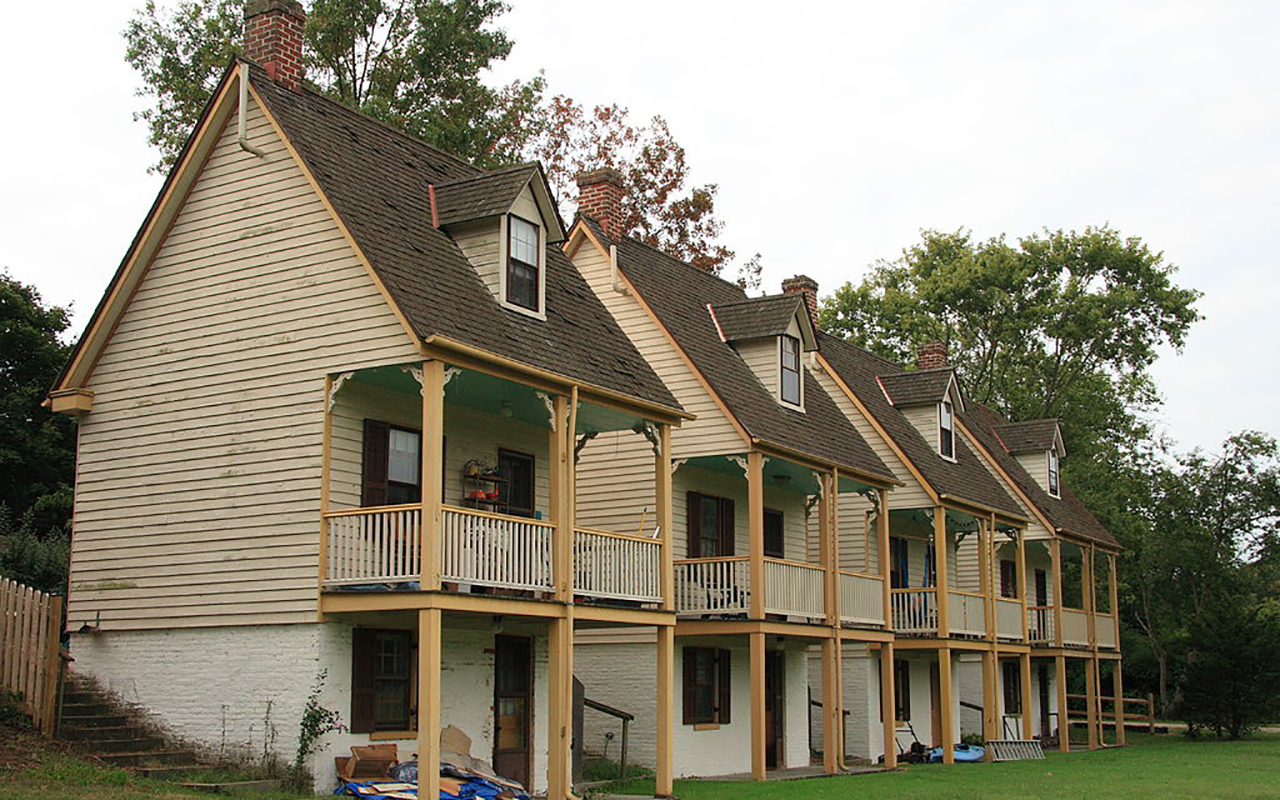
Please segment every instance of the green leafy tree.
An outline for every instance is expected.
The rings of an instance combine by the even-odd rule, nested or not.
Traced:
[[[1197,619],[1191,624],[1190,639],[1195,644],[1189,654],[1182,681],[1178,715],[1188,723],[1188,735],[1193,736],[1205,728],[1220,736],[1237,739],[1256,730],[1263,724],[1273,721],[1280,712],[1280,605],[1274,601],[1253,603],[1247,594],[1218,592],[1215,597],[1213,619]]]
[[[70,554],[70,537],[66,528],[49,530],[42,533],[37,533],[33,511],[29,511],[16,521],[7,507],[0,504],[0,575],[48,593],[66,594]]]
[[[42,405],[70,352],[61,339],[69,324],[67,309],[45,305],[37,290],[0,271],[0,503],[20,518],[30,513],[36,530],[63,529],[70,517],[71,491],[74,469],[74,423],[66,417],[56,415]]]
[[[311,3],[305,33],[305,54],[313,87],[349,105],[484,167],[514,161],[532,130],[525,122],[535,118],[542,91],[541,76],[494,89],[481,80],[491,65],[506,58],[513,44],[505,33],[491,25],[508,7],[496,0],[317,0]],[[162,155],[153,169],[164,170],[172,165],[231,58],[241,50],[243,0],[182,0],[169,11],[148,0],[125,28],[126,60],[141,74],[147,106],[135,116],[148,124],[150,141]]]

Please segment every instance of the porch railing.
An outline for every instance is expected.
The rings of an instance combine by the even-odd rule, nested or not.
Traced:
[[[938,613],[936,588],[922,588],[920,589],[891,589],[893,625],[897,633],[936,634],[938,626]]]
[[[718,615],[747,613],[750,609],[749,574],[748,556],[682,560],[674,564],[674,577],[677,611],[682,614],[695,615]]]
[[[419,541],[421,505],[402,505],[326,512],[327,538],[325,584],[332,586],[379,583],[399,583],[418,580],[420,576]]]
[[[766,613],[822,619],[825,615],[823,597],[823,570],[820,566],[766,557],[764,565],[765,590],[764,609]]]
[[[997,637],[1004,639],[1022,640],[1023,636],[1023,607],[1021,601],[1007,598],[996,598],[996,611]]]
[[[949,590],[948,623],[950,634],[957,634],[973,636],[986,636],[984,597],[980,594]]]
[[[442,535],[441,576],[443,581],[538,591],[552,590],[551,542],[553,526],[547,522],[448,506],[443,506],[441,516]]]
[[[658,540],[598,530],[577,528],[574,537],[574,592],[585,596],[646,602],[661,602],[661,544]]]
[[[841,621],[855,624],[884,625],[885,619],[883,584],[883,577],[845,571],[839,572],[840,612]]]
[[[1036,643],[1052,643],[1056,641],[1054,626],[1054,611],[1052,606],[1029,606],[1028,611],[1028,636],[1030,641]]]
[[[1112,614],[1098,613],[1095,619],[1095,628],[1098,646],[1104,648],[1114,649],[1117,645],[1116,617]]]
[[[1062,638],[1064,644],[1083,646],[1089,646],[1087,615],[1085,611],[1063,608],[1061,612],[1062,616]]]

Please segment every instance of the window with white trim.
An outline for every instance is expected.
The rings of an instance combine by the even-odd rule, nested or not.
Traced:
[[[801,350],[799,339],[788,335],[781,335],[780,340],[780,396],[783,402],[797,406],[802,404]]]
[[[949,401],[944,401],[940,404],[939,413],[939,452],[944,458],[955,459],[955,441],[953,407]]]
[[[1051,448],[1048,455],[1048,490],[1051,496],[1056,497],[1060,497],[1060,488],[1059,484],[1060,476],[1059,471],[1060,467],[1058,451],[1054,448]]]
[[[540,284],[542,277],[540,259],[539,226],[514,215],[508,215],[508,232],[506,276],[506,302],[534,312],[540,312]]]

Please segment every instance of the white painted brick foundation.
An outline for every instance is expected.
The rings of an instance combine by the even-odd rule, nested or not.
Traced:
[[[101,686],[144,710],[159,726],[211,756],[259,761],[265,749],[275,752],[283,763],[291,762],[296,751],[300,716],[317,674],[324,668],[328,675],[320,703],[349,721],[351,669],[351,624],[332,622],[321,624],[222,627],[110,632],[72,636],[73,671],[95,678]],[[493,634],[487,630],[446,628],[443,634],[444,659],[441,672],[442,724],[458,726],[472,738],[472,754],[489,761],[492,749]],[[546,786],[547,652],[545,635],[534,639],[533,790],[541,792]],[[347,755],[352,744],[369,744],[368,734],[328,733],[311,764],[318,791],[329,791],[335,784],[334,755]],[[402,760],[417,752],[417,739],[398,741]]]

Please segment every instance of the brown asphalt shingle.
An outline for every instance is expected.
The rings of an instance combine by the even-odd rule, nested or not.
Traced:
[[[896,408],[904,408],[913,406],[937,404],[944,399],[955,372],[951,367],[898,372],[880,376],[880,382]]]
[[[1017,517],[1025,516],[1017,503],[983,465],[963,437],[956,437],[956,462],[944,459],[903,414],[901,410],[888,402],[878,380],[882,376],[903,373],[900,366],[836,337],[821,332],[819,336],[821,353],[835,371],[937,493],[964,500]],[[943,374],[950,376],[950,370],[938,370]]]
[[[502,308],[446,231],[432,228],[428,187],[481,176],[481,171],[452,156],[311,91],[292,92],[275,84],[257,66],[251,66],[252,84],[310,170],[416,333],[424,339],[436,334],[573,379],[676,409],[680,405],[634,347],[559,248],[547,247],[546,322]]]
[[[436,185],[437,210],[440,225],[444,226],[456,223],[483,219],[503,214],[509,210],[519,194],[534,176],[540,174],[540,167],[535,163],[528,163],[491,171],[474,177],[465,178]]]
[[[1006,449],[1014,455],[1025,453],[1047,451],[1054,446],[1055,438],[1058,428],[1058,421],[1054,418],[1022,422],[1004,423],[994,426],[994,431]]]
[[[733,347],[721,340],[706,305],[742,303],[747,298],[741,288],[669,256],[632,238],[621,238],[617,243],[619,267],[748,434],[765,442],[868,475],[889,480],[896,479],[811,375],[805,372],[805,412],[785,408],[772,396]],[[605,243],[612,242],[592,219],[587,220],[595,236]]]
[[[739,341],[785,334],[797,313],[803,309],[803,298],[797,294],[782,294],[749,299],[744,301],[712,305],[716,320],[727,341]]]

